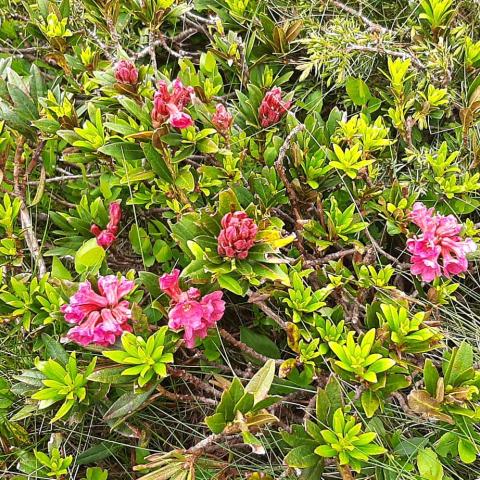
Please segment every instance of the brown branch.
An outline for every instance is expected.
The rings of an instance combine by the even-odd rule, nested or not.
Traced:
[[[14,192],[20,200],[20,218],[22,227],[24,234],[25,241],[33,259],[38,268],[38,276],[43,277],[46,272],[46,268],[33,227],[31,217],[25,202],[25,188],[24,165],[25,161],[24,154],[25,137],[21,136],[17,142],[17,146],[14,157],[14,169],[13,173],[14,181]]]
[[[81,174],[75,175],[70,175],[60,176],[48,178],[45,181],[45,183],[55,183],[72,180],[96,178],[100,177],[103,174],[99,173],[95,173],[93,174],[89,174],[85,175]],[[41,182],[37,181],[30,181],[26,184],[30,186],[33,185],[37,185]]]
[[[248,302],[257,305],[267,316],[275,321],[282,329],[286,329],[287,323],[267,305],[263,300],[262,296],[258,295],[251,291],[248,291]]]
[[[296,244],[302,254],[305,254],[305,249],[301,240],[302,237],[300,232],[303,221],[296,193],[287,177],[285,167],[283,163],[286,155],[291,145],[293,138],[300,132],[305,129],[305,125],[299,124],[295,127],[294,127],[285,140],[279,151],[279,155],[274,165],[277,173],[285,187],[288,197],[290,201],[295,220],[294,228],[297,235]]]
[[[360,12],[352,8],[337,0],[330,0],[333,5],[338,8],[360,19],[364,24],[368,26],[370,30],[378,32],[384,34],[388,33],[394,36],[396,35],[396,32],[380,25],[372,21],[367,17]]]
[[[160,395],[161,396],[173,401],[177,402],[188,403],[194,403],[198,402],[216,406],[217,405],[217,401],[211,398],[207,398],[197,395],[179,394],[171,392],[167,390],[160,385],[156,387]]]
[[[397,267],[397,269],[402,270],[406,269],[410,266],[409,265],[408,263],[403,263],[398,259],[381,248],[381,247],[378,243],[373,237],[369,231],[367,227],[365,230],[366,234],[368,237],[370,242],[377,252],[385,257]]]
[[[309,260],[304,262],[304,267],[308,268],[329,263],[330,261],[337,260],[346,256],[353,255],[358,251],[354,248],[351,249],[342,250],[329,254],[317,259]]]
[[[228,342],[239,350],[249,355],[263,363],[266,363],[270,358],[261,354],[257,352],[253,349],[242,342],[236,339],[228,332],[224,329],[219,329],[220,336]],[[275,364],[279,366],[284,362],[281,360],[275,360]]]
[[[182,369],[169,366],[168,371],[171,377],[176,378],[183,379],[187,383],[189,383],[207,393],[212,394],[215,398],[219,398],[221,396],[221,392],[218,391],[213,387],[209,384],[203,381],[197,377]]]
[[[416,57],[410,53],[386,49],[380,45],[376,46],[358,45],[347,45],[347,52],[356,51],[381,54],[388,55],[405,59],[408,58],[411,60],[413,66],[414,66],[420,70],[426,70],[427,67]]]

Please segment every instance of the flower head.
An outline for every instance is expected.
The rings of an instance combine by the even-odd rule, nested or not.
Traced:
[[[135,85],[138,80],[138,71],[134,64],[127,60],[121,60],[116,64],[115,69],[115,77],[117,82],[125,84]]]
[[[427,209],[423,203],[416,202],[409,217],[421,230],[421,235],[413,237],[407,241],[407,248],[412,254],[411,274],[420,275],[423,281],[429,282],[442,275],[449,277],[465,272],[468,267],[468,261],[466,255],[476,250],[476,244],[469,238],[463,240],[460,236],[462,227],[453,215],[444,216],[435,213],[433,208]]]
[[[243,211],[236,212],[227,214],[222,218],[221,223],[222,228],[218,237],[218,253],[222,256],[232,258],[245,259],[248,255],[249,250],[251,249],[254,243],[258,228],[254,221]]]
[[[292,102],[282,100],[282,93],[281,88],[275,87],[266,93],[259,108],[259,119],[261,126],[265,128],[279,122],[281,119],[287,112],[290,107]]]
[[[218,132],[225,134],[229,131],[232,125],[233,121],[233,117],[230,112],[226,109],[224,105],[219,102],[216,106],[216,110],[211,120],[212,123]]]
[[[157,84],[157,91],[155,92],[153,101],[154,105],[151,116],[154,127],[158,128],[160,125],[168,120],[171,125],[176,128],[182,129],[193,125],[193,121],[189,114],[183,112],[183,109],[191,102],[191,96],[194,92],[193,87],[184,87],[180,80],[176,79],[173,83],[170,91],[167,84],[164,80],[160,80]]]
[[[175,269],[169,274],[165,273],[160,277],[159,282],[160,289],[170,297],[173,301],[178,302],[180,299],[183,292],[180,287],[179,282],[180,270]]]
[[[103,346],[112,345],[123,332],[132,330],[128,322],[131,317],[131,312],[129,302],[121,299],[133,290],[134,282],[112,275],[98,278],[98,293],[94,291],[89,281],[81,283],[78,290],[70,299],[69,303],[62,306],[61,310],[67,323],[78,324],[69,330],[66,337],[81,345],[85,346],[93,343]]]
[[[195,288],[191,288],[186,291],[182,291],[179,285],[179,279],[180,271],[176,269],[170,274],[165,274],[159,279],[160,288],[170,297],[171,301],[168,326],[174,330],[184,330],[184,339],[185,343],[188,348],[193,348],[197,338],[204,339],[208,333],[208,329],[213,327],[223,316],[225,308],[225,302],[222,300],[223,292],[217,291],[206,295],[202,298],[200,291]]]
[[[106,228],[103,230],[95,224],[92,225],[90,229],[91,233],[93,233],[97,239],[97,244],[104,248],[108,248],[115,242],[118,231],[119,222],[120,222],[122,213],[120,204],[117,202],[112,202],[109,207],[109,221]]]

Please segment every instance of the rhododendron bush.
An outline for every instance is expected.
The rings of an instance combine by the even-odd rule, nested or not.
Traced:
[[[367,479],[390,480],[476,480],[480,469],[479,257],[480,229],[480,4],[472,0],[397,0],[392,2],[261,0],[131,0],[125,1],[13,0],[0,5],[0,470],[2,478],[193,480]]]

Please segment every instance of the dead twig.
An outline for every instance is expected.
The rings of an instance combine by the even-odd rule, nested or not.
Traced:
[[[390,34],[394,36],[396,35],[396,32],[380,25],[374,22],[364,15],[359,11],[337,0],[330,0],[333,5],[338,8],[360,19],[364,24],[368,26],[370,30],[378,32],[384,34]]]
[[[352,44],[347,46],[347,52],[356,51],[372,53],[376,53],[386,55],[397,57],[404,59],[410,59],[413,66],[420,70],[426,70],[427,67],[416,57],[412,54],[408,52],[404,51],[398,51],[387,49],[380,45],[375,46],[361,45]]]
[[[337,260],[346,256],[353,255],[358,251],[354,248],[350,249],[342,250],[329,254],[317,259],[309,260],[304,262],[304,267],[309,268],[329,263],[330,261]]]
[[[256,359],[265,364],[270,358],[261,354],[257,352],[253,349],[235,338],[228,332],[224,329],[219,329],[220,336],[228,342],[239,350]],[[284,362],[281,360],[276,360],[275,363],[278,367]]]
[[[14,170],[13,174],[14,180],[14,192],[20,200],[20,218],[22,227],[24,234],[25,241],[33,259],[38,268],[38,275],[40,278],[44,276],[46,272],[46,266],[42,256],[32,223],[31,217],[25,202],[25,179],[23,170],[25,161],[24,152],[25,139],[23,136],[18,139],[17,146],[14,157]]]
[[[258,295],[251,291],[248,291],[248,302],[257,305],[268,317],[272,319],[284,330],[288,324],[277,314],[264,302],[262,297]]]

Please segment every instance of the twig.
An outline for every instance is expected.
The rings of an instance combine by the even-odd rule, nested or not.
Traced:
[[[161,396],[173,401],[178,402],[193,403],[197,402],[212,405],[217,405],[217,401],[211,398],[207,398],[197,395],[179,394],[171,392],[167,390],[160,385],[157,386],[157,390]]]
[[[331,3],[340,9],[360,19],[364,24],[368,26],[370,30],[378,32],[384,34],[388,33],[392,35],[396,35],[396,32],[380,25],[372,21],[367,17],[360,12],[348,6],[337,0],[331,0]]]
[[[378,243],[373,237],[369,231],[366,227],[365,231],[372,245],[378,253],[384,256],[390,261],[396,265],[398,270],[403,270],[408,268],[409,264],[400,262],[398,259],[381,248],[381,247]]]
[[[309,260],[304,262],[304,266],[307,268],[314,267],[314,266],[326,264],[333,260],[337,260],[346,256],[353,255],[358,251],[354,248],[351,249],[342,250],[329,254],[317,259]]]
[[[296,243],[301,253],[305,253],[305,250],[301,241],[300,228],[302,224],[302,217],[301,215],[297,196],[295,191],[287,177],[285,167],[283,163],[288,150],[294,137],[300,132],[305,129],[305,124],[299,124],[294,127],[285,140],[279,151],[279,155],[274,165],[276,171],[285,187],[289,199],[291,203],[292,209],[294,215],[295,221],[294,229],[297,234],[297,241]]]
[[[257,305],[267,316],[275,321],[282,329],[286,328],[287,324],[284,320],[269,307],[267,305],[262,299],[253,292],[249,290],[249,295],[248,299],[249,303]]]
[[[172,377],[176,378],[180,378],[189,383],[197,387],[206,392],[214,395],[214,397],[219,398],[222,394],[213,387],[207,383],[198,378],[182,369],[173,367],[168,367],[168,372]]]
[[[219,434],[212,434],[208,436],[186,451],[187,454],[193,454],[197,455],[204,452],[207,448],[221,441],[231,440],[242,435],[237,433],[235,434],[221,433]]]
[[[376,46],[372,46],[351,44],[346,47],[347,52],[354,51],[366,52],[373,53],[383,54],[401,58],[409,58],[411,61],[413,66],[421,70],[426,70],[427,67],[416,57],[408,52],[404,52],[387,49],[380,45]]]
[[[38,275],[40,278],[44,276],[46,272],[46,268],[33,227],[29,212],[25,202],[24,189],[24,180],[22,171],[24,166],[24,149],[25,139],[23,136],[19,138],[14,158],[14,170],[13,174],[14,180],[14,192],[20,200],[20,217],[22,228],[24,232],[25,241],[33,259],[38,267]]]
[[[54,183],[72,180],[82,179],[87,178],[87,179],[92,178],[97,178],[101,176],[103,174],[99,173],[93,173],[95,174],[90,174],[84,175],[80,174],[74,175],[70,175],[60,176],[48,178],[45,181],[45,183]],[[26,183],[28,184],[26,185],[37,185],[41,182],[37,181],[30,181]]]
[[[148,48],[151,60],[151,64],[155,72],[157,69],[157,64],[156,53],[154,36],[155,36],[153,31],[152,29],[149,33],[149,44]]]
[[[253,349],[242,342],[236,339],[228,332],[224,329],[219,329],[219,332],[222,338],[223,338],[229,343],[241,351],[253,357],[263,363],[266,363],[270,358],[261,354],[257,352]],[[284,362],[281,360],[276,360],[275,363],[278,367]]]

